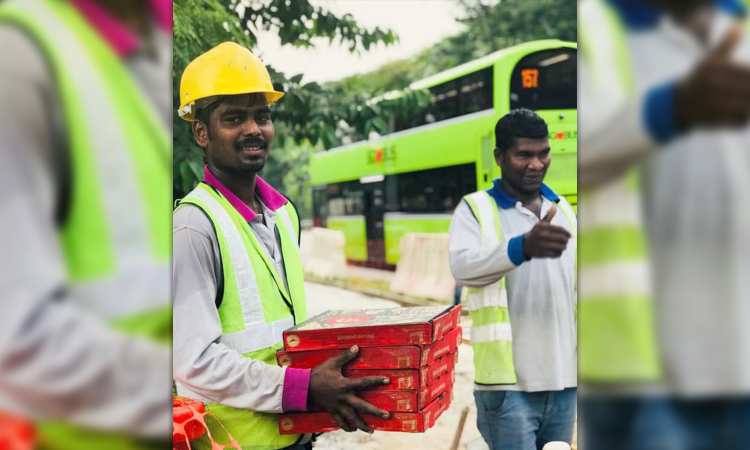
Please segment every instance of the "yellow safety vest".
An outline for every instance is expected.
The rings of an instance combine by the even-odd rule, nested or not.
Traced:
[[[622,177],[601,187],[583,192],[578,212],[580,219],[579,262],[579,378],[585,382],[601,383],[630,382],[652,382],[660,380],[661,370],[653,322],[653,305],[647,239],[643,228],[641,200],[639,196],[639,168],[635,167]],[[625,31],[616,14],[601,0],[584,0],[579,3],[580,18],[579,31],[583,56],[592,69],[595,82],[608,86],[612,97],[623,102],[633,91],[632,70]]]
[[[171,246],[170,222],[171,200],[171,139],[149,99],[145,97],[123,63],[79,13],[65,1],[53,0],[4,1],[0,6],[0,22],[19,27],[40,47],[53,75],[67,128],[71,173],[70,207],[60,232],[60,241],[67,268],[70,299],[87,311],[125,333],[144,336],[167,343],[171,340],[170,264]],[[40,449],[73,450],[135,450],[163,448],[166,442],[154,442],[114,433],[90,430],[60,421],[36,424]],[[170,405],[165,395],[165,411]]]
[[[509,312],[505,277],[501,277],[498,281],[480,288],[466,287],[462,288],[462,303],[472,319],[471,336],[475,370],[475,382],[479,384],[515,384],[517,380],[513,359],[512,338],[512,330]],[[499,209],[494,199],[485,191],[479,191],[463,197],[480,224],[481,249],[493,249],[504,239]],[[565,207],[560,207],[563,213],[571,224],[576,224],[572,211]]]
[[[288,289],[247,222],[223,196],[207,184],[201,183],[180,202],[193,204],[204,211],[213,224],[218,240],[223,270],[224,288],[219,310],[222,333],[221,342],[246,357],[277,366],[275,352],[282,347],[282,332],[307,318],[303,273],[298,244],[299,236],[299,223],[296,211],[290,201],[276,211],[278,219],[276,223],[279,233]],[[226,442],[224,438],[227,432],[245,449],[278,449],[294,444],[299,435],[279,435],[277,415],[236,408],[210,402],[206,404],[210,415],[208,423],[211,432],[218,442]],[[178,383],[178,393],[199,400],[204,399]],[[194,449],[211,449],[208,438],[204,437],[195,442]]]

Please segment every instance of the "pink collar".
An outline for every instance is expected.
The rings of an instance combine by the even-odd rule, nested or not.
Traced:
[[[138,49],[141,44],[139,37],[114,17],[94,0],[70,0],[71,5],[75,8],[111,47],[120,57],[126,57]],[[166,33],[172,33],[172,0],[149,0],[151,13],[159,27]]]
[[[204,168],[204,178],[203,182],[217,189],[229,202],[246,221],[250,222],[255,218],[256,212],[254,211],[230,190],[222,183],[218,179],[209,169],[207,165]],[[256,192],[265,205],[271,210],[276,211],[287,203],[287,199],[277,191],[269,184],[259,176],[256,176]]]

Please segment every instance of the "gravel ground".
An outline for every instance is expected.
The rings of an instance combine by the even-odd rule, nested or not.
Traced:
[[[449,450],[460,419],[461,412],[465,407],[469,407],[469,413],[458,449],[465,449],[470,444],[470,449],[482,449],[483,443],[476,427],[476,411],[473,398],[473,356],[471,346],[464,344],[460,346],[452,403],[448,410],[444,412],[433,427],[424,433],[402,433],[377,431],[372,435],[362,432],[347,433],[343,431],[327,433],[319,437],[314,447],[318,450]],[[311,316],[329,309],[354,309],[394,307],[399,305],[395,302],[333,287],[312,283],[306,283],[306,288],[309,312]],[[462,324],[464,328],[464,335],[468,337],[467,318],[462,316]]]

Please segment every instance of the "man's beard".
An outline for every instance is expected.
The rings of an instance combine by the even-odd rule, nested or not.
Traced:
[[[234,148],[238,151],[241,151],[243,147],[256,147],[263,150],[267,151],[268,147],[268,143],[265,139],[251,136],[237,140],[234,144]]]
[[[264,139],[253,136],[241,139],[235,142],[234,147],[238,153],[243,151],[243,148],[254,147],[263,151],[263,156],[255,158],[248,162],[243,161],[243,163],[236,169],[236,173],[243,175],[253,175],[261,172],[265,165],[268,155],[269,142]]]

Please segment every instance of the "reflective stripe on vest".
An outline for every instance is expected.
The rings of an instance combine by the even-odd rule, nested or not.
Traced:
[[[62,233],[63,248],[71,280],[70,298],[104,319],[115,321],[153,310],[169,307],[169,220],[170,173],[168,161],[169,144],[165,130],[118,59],[74,10],[63,2],[29,0],[5,5],[0,17],[22,26],[40,43],[53,67],[60,67],[55,73],[68,128],[72,175],[70,208]],[[114,94],[117,89],[136,94],[119,104],[113,104],[121,94]],[[137,142],[128,134],[141,125],[146,131],[136,132]],[[148,176],[156,177],[145,185],[141,181]]]
[[[306,319],[302,270],[299,258],[297,216],[290,202],[275,211],[281,244],[288,290],[247,222],[222,195],[204,183],[200,184],[180,202],[192,204],[202,209],[213,223],[220,249],[224,280],[224,292],[219,312],[222,329],[221,342],[249,358],[276,366],[275,352],[282,347],[282,332],[293,325]],[[278,431],[278,416],[213,403],[177,382],[178,394],[207,402],[207,410],[244,448],[275,449],[290,446],[299,435],[280,435]],[[198,450],[205,448],[197,441],[193,447]],[[287,303],[293,306],[294,318]],[[220,426],[216,431],[222,433]]]
[[[260,293],[251,261],[251,255],[245,245],[239,228],[235,225],[229,212],[221,205],[217,194],[210,192],[211,188],[201,183],[197,188],[188,195],[184,201],[188,203],[194,203],[206,212],[216,226],[216,232],[222,234],[225,247],[229,253],[230,261],[221,261],[231,269],[237,294],[238,305],[243,322],[242,329],[238,331],[222,333],[221,341],[231,348],[243,354],[260,350],[282,342],[282,331],[295,325],[291,314],[279,320],[267,323],[265,317]]]
[[[480,288],[463,287],[462,302],[470,313],[472,321],[471,335],[475,369],[475,382],[481,384],[514,384],[517,380],[513,360],[511,323],[509,314],[507,292],[505,285],[505,276],[496,282]],[[503,238],[502,227],[496,202],[484,191],[479,191],[464,197],[480,226],[481,252],[491,251]]]
[[[101,38],[67,1],[24,0],[3,2],[0,6],[0,22],[19,27],[37,44],[50,68],[66,126],[67,148],[71,171],[69,208],[60,235],[62,248],[67,268],[69,298],[83,309],[105,320],[126,333],[143,335],[167,341],[171,338],[171,317],[169,261],[170,249],[171,143],[167,131],[125,66]],[[148,442],[119,434],[79,428],[62,422],[50,423],[38,423],[40,448],[71,449],[142,449],[163,447],[164,443]]]
[[[298,217],[294,208],[289,202],[286,207],[277,210],[277,216],[283,223],[285,228],[289,231],[293,241],[299,243],[300,236],[299,223]]]
[[[602,0],[580,0],[578,5],[580,17],[578,24],[579,37],[581,42],[581,50],[585,57],[588,55],[592,57],[585,59],[592,65],[594,80],[599,86],[612,86],[611,95],[615,96],[616,100],[622,100],[633,88],[632,70],[628,48],[624,44],[627,38],[626,32],[615,11],[603,4]],[[598,61],[592,61],[594,54]]]
[[[603,383],[624,382],[651,382],[660,380],[661,371],[653,322],[653,305],[647,244],[642,218],[642,208],[639,193],[639,168],[635,167],[620,178],[588,192],[583,192],[579,213],[581,230],[579,244],[579,375],[582,381]],[[583,0],[578,4],[582,20],[578,23],[583,55],[592,69],[595,81],[606,86],[616,101],[625,101],[633,90],[632,71],[626,33],[615,12],[598,0]]]

